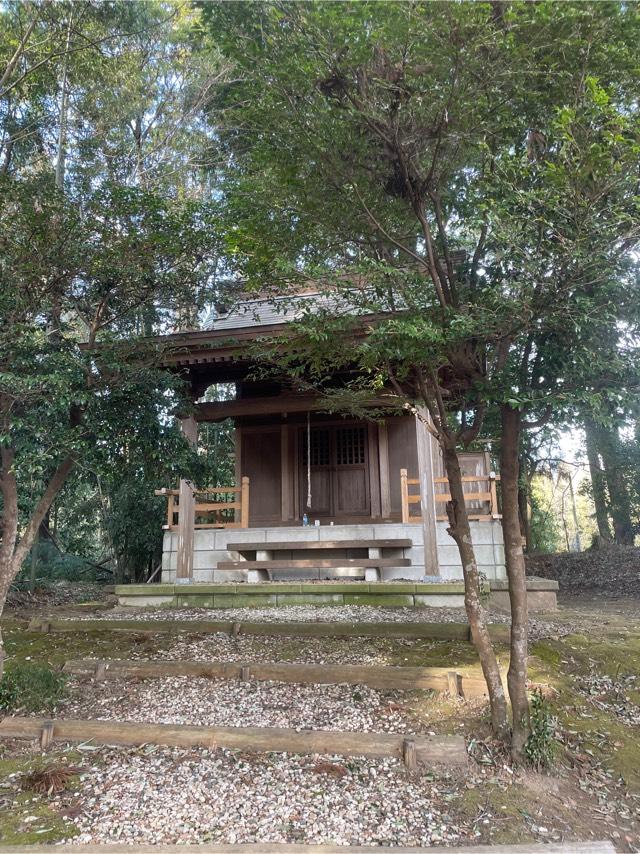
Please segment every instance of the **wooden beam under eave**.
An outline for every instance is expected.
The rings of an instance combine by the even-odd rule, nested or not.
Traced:
[[[272,415],[283,413],[294,413],[312,411],[328,411],[329,407],[326,398],[284,395],[265,398],[244,398],[230,401],[204,402],[195,404],[195,411],[194,416],[197,422],[217,422],[225,419],[249,416]],[[370,404],[371,408],[382,408],[397,409],[401,408],[401,403],[393,394],[371,399]]]

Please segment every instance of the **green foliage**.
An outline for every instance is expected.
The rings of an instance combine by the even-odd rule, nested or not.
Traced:
[[[530,521],[531,543],[531,552],[552,553],[560,550],[562,546],[561,533],[558,516],[553,505],[553,484],[550,478],[543,476],[535,476],[531,484],[530,500],[531,516]]]
[[[14,712],[20,710],[31,712],[52,711],[60,700],[65,696],[66,688],[66,679],[64,675],[43,665],[23,662],[6,666],[0,682],[0,710],[6,712]]]
[[[70,548],[64,551],[58,550],[51,542],[40,541],[37,548],[35,580],[37,588],[60,580],[72,582],[85,582],[104,581],[106,572],[99,573],[97,566],[82,556],[81,550]],[[16,584],[22,587],[29,583],[31,574],[31,556],[29,556],[16,580]]]
[[[211,177],[199,183],[195,172],[216,155],[200,113],[224,75],[205,32],[195,33],[199,15],[194,6],[153,1],[141,4],[55,4],[43,15],[34,7],[8,2],[0,11],[0,69],[8,69],[0,94],[0,444],[6,455],[3,464],[16,476],[18,513],[16,543],[58,468],[71,462],[74,470],[52,512],[54,530],[60,549],[78,556],[40,560],[38,570],[49,577],[86,575],[88,565],[79,559],[101,563],[109,556],[119,578],[139,578],[157,561],[163,517],[162,501],[153,495],[155,487],[173,486],[179,473],[203,470],[171,421],[176,407],[181,404],[182,384],[159,369],[162,352],[140,339],[176,325],[193,326],[212,294],[220,244],[218,201],[213,199]],[[14,69],[6,67],[24,34],[31,33]],[[0,503],[0,513],[12,515],[13,509]],[[195,56],[195,44],[208,50]],[[69,101],[60,96],[66,85]]]
[[[533,694],[530,701],[531,717],[531,732],[525,745],[524,752],[527,759],[538,771],[544,768],[548,768],[552,763],[557,745],[555,735],[557,723],[549,705],[541,690],[537,689]]]
[[[544,416],[558,427],[574,421],[581,409],[602,413],[631,403],[637,395],[639,306],[633,249],[639,240],[637,165],[640,147],[636,76],[640,17],[637,4],[515,3],[500,8],[479,4],[328,3],[280,4],[240,2],[204,5],[204,21],[238,71],[215,102],[224,107],[223,121],[215,125],[231,162],[224,175],[228,256],[253,285],[273,294],[275,282],[323,281],[326,291],[340,291],[344,302],[301,317],[294,342],[277,341],[276,367],[331,395],[331,403],[357,413],[361,398],[389,389],[389,367],[393,365],[393,390],[411,403],[433,397],[434,378],[444,380],[449,424],[456,429],[482,407],[486,414],[486,434],[498,439],[501,406],[519,409],[529,422]],[[537,549],[554,549],[560,539],[555,512],[546,513],[534,505],[533,534]],[[380,315],[395,309],[396,315],[355,336],[353,315]],[[326,374],[355,371],[361,374],[338,389],[327,387]]]

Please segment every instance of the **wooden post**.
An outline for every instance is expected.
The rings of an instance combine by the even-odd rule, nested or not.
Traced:
[[[389,518],[391,513],[390,478],[389,465],[388,440],[388,429],[385,421],[378,422],[378,448],[380,479],[381,507],[381,515],[383,519]]]
[[[402,747],[403,762],[408,771],[415,771],[417,768],[417,757],[416,744],[415,739],[407,738],[403,740]]]
[[[381,510],[380,473],[379,461],[378,432],[375,424],[370,422],[367,426],[367,459],[369,479],[370,503],[370,516],[375,519],[380,519],[382,515]]]
[[[235,484],[237,485],[241,483],[242,473],[242,432],[240,427],[236,424],[234,428],[234,466]],[[234,522],[241,522],[241,509],[236,509],[234,512]]]
[[[50,745],[54,739],[55,731],[55,726],[54,721],[48,720],[43,723],[40,733],[40,745],[42,750],[46,750]]]
[[[189,583],[193,577],[193,548],[195,517],[195,494],[193,484],[185,479],[181,479],[179,486],[178,531],[176,583]],[[197,423],[193,417],[181,418],[181,430],[186,439],[195,446],[197,442]]]
[[[172,493],[167,496],[167,530],[170,530],[173,526],[173,520],[175,497]]]
[[[289,424],[281,424],[281,518],[283,522],[287,522],[291,520],[292,516],[292,511],[291,500],[292,496],[291,483],[291,469],[289,433]]]
[[[408,486],[407,481],[407,469],[403,468],[401,470],[401,496],[402,518],[402,522],[406,524],[409,520]]]
[[[249,477],[246,476],[242,477],[241,490],[241,528],[249,528],[249,483],[250,485]]]
[[[453,697],[463,697],[462,678],[461,674],[454,671],[449,671],[447,674],[448,692]]]
[[[490,513],[493,519],[499,518],[497,494],[496,480],[496,476],[495,472],[490,472],[488,476],[490,480]]]
[[[439,568],[437,548],[436,511],[433,477],[434,479],[433,463],[434,441],[427,427],[429,416],[425,408],[420,408],[420,417],[415,417],[418,464],[420,487],[420,503],[422,515],[425,569],[426,575],[439,575]]]

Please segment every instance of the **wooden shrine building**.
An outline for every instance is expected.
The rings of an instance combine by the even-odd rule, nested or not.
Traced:
[[[195,412],[182,420],[183,434],[196,443],[199,424],[232,418],[235,430],[235,483],[212,489],[182,481],[178,489],[162,490],[168,501],[161,581],[168,584],[261,582],[276,579],[362,579],[368,581],[461,579],[462,575],[456,546],[446,532],[445,507],[448,491],[438,448],[420,418],[393,407],[383,420],[366,420],[323,412],[326,403],[313,395],[293,391],[287,382],[251,380],[252,363],[248,352],[251,341],[282,332],[300,308],[295,302],[257,299],[239,303],[233,310],[212,320],[205,329],[163,337],[165,367],[179,372],[191,384]],[[476,453],[462,457],[479,566],[489,579],[504,579],[504,558],[495,479],[486,454]],[[201,400],[208,388],[217,383],[236,391],[230,399],[208,402]],[[378,411],[384,400],[371,401]],[[315,299],[311,293],[296,299]]]

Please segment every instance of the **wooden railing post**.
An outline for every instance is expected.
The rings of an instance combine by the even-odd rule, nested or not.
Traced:
[[[401,470],[401,496],[402,518],[402,522],[406,524],[409,522],[409,505],[408,498],[407,469],[403,468]]]
[[[243,475],[241,485],[241,528],[249,528],[249,486],[250,484],[249,477]]]
[[[170,493],[167,497],[167,526],[169,530],[173,527],[174,523],[173,519],[175,510],[176,498],[174,494]]]
[[[496,475],[493,471],[489,473],[490,485],[490,515],[495,519],[499,518],[497,495],[496,479]]]

